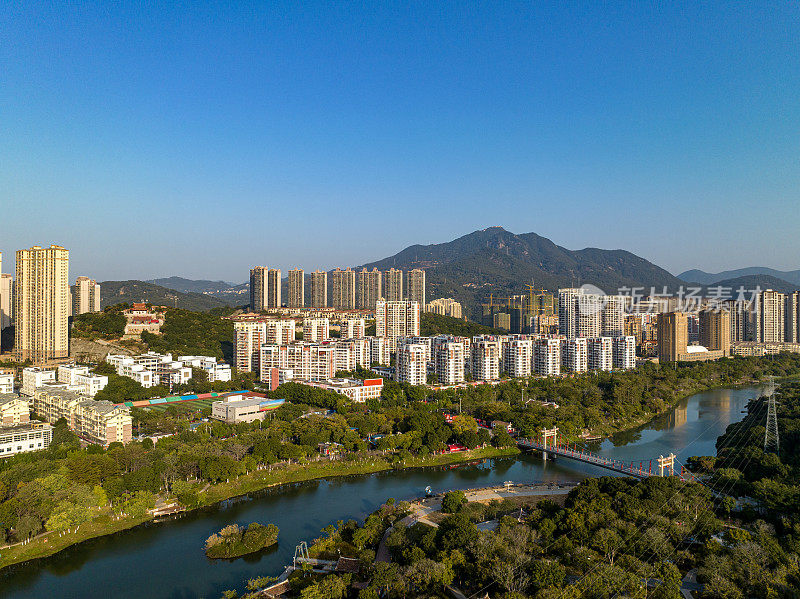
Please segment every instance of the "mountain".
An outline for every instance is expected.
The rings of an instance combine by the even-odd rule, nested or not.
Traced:
[[[586,283],[595,285],[609,292],[615,292],[622,287],[667,287],[675,290],[685,283],[665,270],[648,261],[625,250],[608,250],[593,248],[570,250],[534,233],[514,234],[500,227],[493,227],[474,232],[447,243],[411,246],[388,258],[364,265],[368,268],[388,269],[392,267],[404,269],[423,267],[427,272],[427,298],[452,297],[460,301],[471,317],[480,317],[480,303],[488,301],[490,293],[497,297],[526,293],[526,283],[552,291],[562,287],[578,286]]]
[[[101,281],[101,306],[103,307],[114,304],[140,302],[171,306],[196,311],[206,311],[213,308],[230,306],[231,302],[226,301],[211,295],[196,293],[184,293],[143,281],[130,280],[126,281]]]
[[[730,288],[733,300],[738,297],[737,290],[741,288],[745,288],[745,299],[750,299],[752,290],[759,289],[763,290],[770,289],[784,293],[790,293],[798,289],[798,286],[787,281],[773,276],[760,274],[754,274],[716,281],[710,284],[705,284],[698,282],[690,282],[704,287],[704,295],[713,295],[708,293],[709,288],[719,287]]]
[[[193,280],[175,276],[172,277],[148,280],[144,282],[149,283],[184,293],[216,293],[236,286],[235,284],[222,281],[198,280]]]
[[[725,271],[718,273],[710,273],[696,269],[686,271],[678,275],[678,278],[688,282],[696,282],[705,285],[715,284],[719,282],[745,276],[764,275],[780,279],[793,285],[800,288],[800,270],[788,271],[781,271],[765,267],[749,267],[733,270]]]

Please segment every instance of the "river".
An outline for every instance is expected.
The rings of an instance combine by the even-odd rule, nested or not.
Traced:
[[[588,477],[608,475],[610,471],[562,458],[544,463],[537,455],[490,460],[478,465],[419,469],[316,481],[280,487],[187,514],[173,520],[150,524],[80,544],[53,556],[0,571],[0,598],[104,598],[112,596],[118,599],[217,599],[226,588],[242,591],[247,578],[279,574],[292,557],[296,545],[300,540],[312,541],[324,526],[341,519],[362,518],[390,497],[408,499],[422,495],[427,484],[437,491],[495,485],[510,480],[519,483],[541,481],[578,481]],[[595,445],[595,450],[608,457],[637,462],[675,452],[681,462],[691,455],[715,455],[715,442],[730,423],[741,420],[747,400],[757,394],[757,388],[721,389],[700,393],[681,401],[675,409],[639,429],[625,432]],[[276,548],[238,560],[208,560],[203,552],[204,539],[231,522],[246,524],[255,521],[277,524],[281,536]]]

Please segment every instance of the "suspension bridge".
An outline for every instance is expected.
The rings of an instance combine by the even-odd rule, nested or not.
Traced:
[[[661,455],[657,458],[637,462],[633,461],[629,462],[614,459],[590,452],[574,443],[559,441],[558,436],[558,427],[551,429],[542,429],[542,441],[522,438],[516,440],[518,447],[524,451],[540,451],[545,461],[549,456],[569,458],[581,462],[600,467],[625,475],[640,478],[647,478],[653,476],[677,476],[686,481],[695,481],[694,475],[679,464],[681,470],[676,470],[676,456],[672,453],[668,456]]]

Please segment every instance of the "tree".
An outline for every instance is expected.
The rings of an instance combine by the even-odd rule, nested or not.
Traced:
[[[445,513],[454,513],[458,512],[463,504],[467,503],[466,494],[461,490],[452,491],[446,492],[443,497],[441,511]]]

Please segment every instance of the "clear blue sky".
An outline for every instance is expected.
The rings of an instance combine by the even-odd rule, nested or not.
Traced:
[[[251,264],[312,268],[363,263],[390,255],[413,243],[442,242],[480,228],[498,224],[514,232],[537,232],[568,248],[625,248],[676,272],[693,267],[714,270],[755,265],[800,269],[800,10],[798,3],[571,3],[248,3],[244,2],[139,4],[91,2],[52,5],[27,2],[5,4],[0,18],[0,244],[10,272],[15,249],[56,242],[71,248],[71,274],[113,279],[174,275],[243,281]]]

